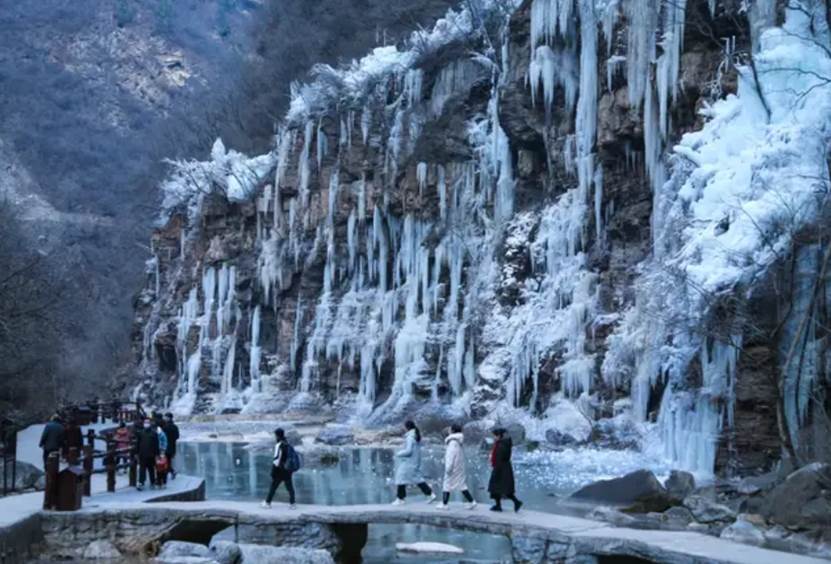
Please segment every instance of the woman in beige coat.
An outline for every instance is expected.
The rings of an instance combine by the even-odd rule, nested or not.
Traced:
[[[467,502],[466,508],[474,510],[477,504],[468,489],[466,481],[466,471],[462,429],[460,425],[454,423],[451,427],[451,434],[446,438],[445,469],[443,487],[443,502],[437,507],[444,510],[449,509],[448,503],[451,492],[460,490]]]

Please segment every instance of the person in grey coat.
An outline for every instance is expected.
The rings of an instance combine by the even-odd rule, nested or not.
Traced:
[[[413,421],[409,420],[405,422],[405,445],[403,449],[395,453],[397,464],[395,472],[395,483],[397,487],[397,496],[392,505],[404,505],[406,496],[406,487],[413,484],[417,485],[424,495],[428,496],[428,503],[435,501],[437,497],[425,480],[421,473],[421,433]]]

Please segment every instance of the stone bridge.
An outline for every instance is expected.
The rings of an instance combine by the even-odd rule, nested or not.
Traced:
[[[619,528],[591,520],[531,511],[497,514],[482,508],[471,512],[461,508],[442,513],[425,504],[398,507],[371,505],[349,506],[300,506],[295,511],[278,504],[272,509],[264,509],[253,503],[227,501],[169,502],[86,508],[72,514],[42,513],[41,518],[45,544],[51,556],[74,559],[91,540],[108,539],[126,553],[152,553],[159,544],[169,540],[183,540],[208,544],[213,535],[226,529],[237,542],[327,549],[341,562],[359,562],[361,551],[367,539],[368,526],[374,524],[417,524],[505,536],[511,540],[513,561],[520,563],[558,562],[580,564],[657,562],[680,563],[804,564],[825,562],[817,559],[744,545],[692,532],[651,531]]]

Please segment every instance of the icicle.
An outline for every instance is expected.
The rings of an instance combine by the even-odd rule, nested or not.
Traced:
[[[233,389],[233,374],[236,358],[236,336],[233,336],[229,345],[223,368],[221,385],[220,390],[222,395],[225,396],[229,394]]]
[[[607,80],[607,87],[609,92],[612,93],[613,89],[614,80],[621,72],[625,65],[626,60],[624,56],[615,55],[606,60]]]
[[[446,174],[444,166],[438,164],[437,171],[437,187],[439,199],[440,218],[443,220],[447,218],[447,193]]]
[[[358,185],[357,209],[358,213],[358,220],[362,222],[366,220],[366,174],[365,171],[362,175]]]
[[[328,141],[323,126],[323,118],[321,118],[318,123],[316,134],[317,145],[317,149],[316,153],[318,172],[322,171],[323,160],[326,156],[328,151]]]
[[[581,43],[580,66],[580,93],[578,101],[575,127],[576,133],[576,144],[578,164],[578,176],[581,193],[587,194],[589,185],[594,175],[594,170],[592,154],[594,147],[597,123],[597,25],[594,11],[593,0],[578,0],[580,16],[580,33]]]
[[[292,373],[295,373],[297,368],[297,353],[299,352],[300,342],[300,328],[303,315],[302,308],[302,302],[298,300],[296,307],[292,341],[290,352],[290,368]]]
[[[347,222],[347,241],[349,260],[349,271],[353,272],[355,268],[357,253],[357,244],[356,221],[355,211],[351,210]]]
[[[405,83],[404,88],[409,107],[413,108],[418,105],[422,97],[423,71],[420,69],[409,69],[405,75]]]
[[[362,141],[365,146],[368,140],[371,126],[371,107],[367,104],[363,109],[361,117],[361,123]]]
[[[664,35],[662,43],[663,53],[658,60],[656,70],[656,84],[658,92],[659,112],[659,122],[661,135],[665,140],[668,130],[668,110],[670,94],[674,101],[677,95],[681,53],[683,46],[686,0],[676,0],[666,3],[664,7]]]
[[[607,2],[602,16],[602,27],[604,39],[607,46],[607,56],[611,55],[613,44],[613,35],[614,29],[619,17],[619,4],[618,0],[612,0]]]
[[[257,305],[252,316],[251,329],[250,357],[249,372],[251,387],[254,392],[260,392],[260,363],[262,350],[259,343],[260,339],[261,319],[261,307]]]
[[[598,241],[602,239],[603,231],[602,201],[603,195],[603,171],[602,164],[598,163],[595,170],[594,179],[594,207],[596,234]]]
[[[428,174],[428,167],[427,163],[423,162],[419,162],[417,166],[417,183],[418,181],[419,194],[422,194],[425,187],[426,187]]]
[[[541,43],[551,43],[556,36],[564,36],[568,33],[571,16],[572,0],[534,0],[531,7],[531,45],[532,49]]]
[[[303,209],[308,208],[309,198],[309,185],[311,172],[309,160],[311,148],[311,144],[314,130],[314,125],[312,121],[308,121],[305,126],[304,135],[304,142],[298,166],[299,170],[299,193]]]
[[[480,68],[476,63],[462,59],[453,62],[442,68],[435,80],[430,99],[430,115],[434,117],[441,115],[448,100],[456,93],[462,91],[474,80],[480,76]]]
[[[536,94],[542,88],[545,107],[547,114],[553,106],[557,85],[564,89],[565,107],[569,113],[573,110],[578,90],[578,74],[575,62],[576,55],[572,47],[566,47],[555,51],[547,45],[541,45],[534,50],[528,73],[528,81],[531,91],[532,105],[536,104]]]
[[[640,107],[648,87],[650,75],[649,70],[650,63],[655,59],[655,31],[657,27],[657,19],[659,11],[655,0],[631,0],[626,3],[628,20],[627,73],[628,95],[630,105],[636,108]]]

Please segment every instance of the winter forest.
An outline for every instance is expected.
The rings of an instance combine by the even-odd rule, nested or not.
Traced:
[[[0,409],[28,422],[40,421],[60,402],[112,396],[169,411],[182,421],[312,420],[377,433],[413,418],[426,436],[449,427],[519,429],[531,458],[545,452],[631,453],[645,466],[689,472],[702,483],[829,467],[831,454],[831,12],[826,0],[499,0],[427,1],[219,0],[207,3],[139,1],[14,3],[0,3],[0,105],[0,340]],[[43,53],[44,67],[19,83],[11,62],[28,49]],[[28,26],[73,13],[48,40]],[[827,540],[831,520],[819,508],[806,527]],[[52,64],[64,74],[46,81]]]

